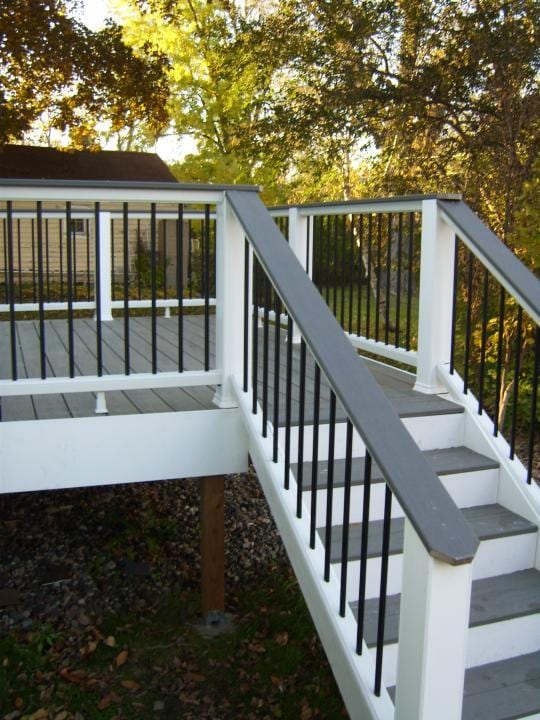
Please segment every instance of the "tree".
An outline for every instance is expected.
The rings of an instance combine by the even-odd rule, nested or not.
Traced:
[[[143,51],[143,44],[149,41],[155,52],[166,56],[168,61],[169,102],[168,106],[175,133],[192,136],[197,143],[197,152],[172,168],[180,179],[189,180],[265,184],[267,200],[275,196],[279,178],[288,164],[290,149],[277,141],[268,124],[280,68],[288,51],[286,44],[276,44],[268,55],[260,46],[262,19],[272,11],[272,3],[255,3],[256,7],[239,8],[236,3],[225,0],[179,0],[175,2],[159,0],[117,0],[115,7],[118,19],[122,25],[124,41],[138,54]]]
[[[152,134],[159,133],[168,122],[165,106],[166,89],[163,58],[147,49],[145,56],[137,57],[122,41],[120,29],[112,23],[95,34],[74,19],[71,13],[76,6],[76,0],[0,0],[0,99],[3,105],[0,120],[0,142],[19,141],[46,112],[46,126],[68,132],[74,147],[99,146],[102,130],[113,133],[126,131],[134,135],[140,127]]]

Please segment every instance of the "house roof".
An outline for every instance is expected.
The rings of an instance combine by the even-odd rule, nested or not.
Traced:
[[[21,145],[0,145],[0,178],[113,181],[176,182],[176,178],[157,154],[153,153],[114,151],[90,151],[62,150],[53,148]]]

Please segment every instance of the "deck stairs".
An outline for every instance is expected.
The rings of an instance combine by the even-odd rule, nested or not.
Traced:
[[[411,435],[480,540],[480,547],[474,562],[462,717],[468,720],[504,720],[540,717],[540,576],[538,556],[540,516],[529,506],[522,515],[503,499],[514,494],[503,485],[513,482],[501,467],[497,452],[475,426],[467,408],[443,395],[424,395],[413,390],[414,376],[373,362],[371,369]],[[391,702],[395,695],[403,543],[403,510],[394,501],[391,522],[387,605],[384,638],[383,682]],[[384,495],[384,483],[378,467],[373,464],[364,634],[367,647],[372,651],[376,641]],[[347,596],[350,613],[348,628],[355,638],[360,568],[360,547],[365,450],[359,438],[355,438],[350,503]],[[332,573],[330,583],[319,584],[336,614],[337,580],[341,573],[344,501],[344,467],[345,423],[338,420],[336,428],[332,507]],[[328,472],[327,425],[320,425],[317,473],[317,498],[313,504],[308,480],[303,483],[303,522],[309,524],[314,505],[318,540],[324,546]],[[281,482],[269,473],[268,461],[258,462],[258,453],[252,452],[256,468],[278,523],[299,522],[283,496],[283,490],[272,485]],[[312,433],[308,418],[304,433],[303,478],[311,478]],[[312,597],[313,585],[306,581],[302,588],[316,622],[320,614]],[[343,641],[343,635],[337,633],[326,641],[330,659],[335,655],[335,644]],[[299,464],[292,463],[289,495],[295,495]],[[244,406],[253,441],[257,442],[257,429]],[[291,457],[297,457],[298,436],[293,431]],[[372,717],[387,717],[388,708],[378,707]],[[324,570],[320,563],[311,568],[320,577]],[[293,564],[299,548],[289,547]],[[280,445],[283,453],[285,437],[280,429]],[[354,712],[349,702],[350,717],[365,717]],[[285,530],[281,533],[286,545],[290,533]],[[298,574],[301,586],[304,573]],[[304,553],[310,552],[304,542]],[[324,641],[327,630],[320,634]]]

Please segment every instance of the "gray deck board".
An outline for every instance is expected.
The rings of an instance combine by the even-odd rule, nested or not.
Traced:
[[[540,572],[534,569],[529,569],[508,574],[476,580],[472,584],[469,626],[474,627],[538,613],[540,612]],[[400,594],[387,596],[384,639],[384,643],[394,643],[398,641],[400,605]],[[372,598],[365,602],[365,639],[368,646],[376,645],[379,598]],[[357,617],[358,602],[349,604]]]
[[[536,531],[536,526],[520,516],[497,504],[462,508],[464,517],[481,540],[485,540],[527,533]],[[376,557],[381,555],[382,543],[383,520],[379,520],[369,523],[368,557]],[[392,518],[390,525],[390,554],[397,554],[403,551],[403,542],[404,522],[403,518]],[[362,523],[351,523],[349,527],[349,560],[356,560],[360,558]],[[331,562],[341,562],[343,525],[332,527],[331,548]],[[324,543],[325,537],[325,528],[319,528],[318,533]]]
[[[424,451],[424,455],[438,475],[445,475],[464,472],[470,472],[499,467],[497,462],[466,447],[449,448]],[[352,458],[351,471],[351,485],[357,485],[363,484],[364,480],[365,458]],[[334,463],[334,487],[343,487],[345,479],[345,459],[336,459]],[[317,489],[323,489],[327,487],[328,471],[328,461],[319,461],[317,465]],[[313,466],[311,462],[304,462],[303,467],[304,478],[308,478],[309,486],[306,482],[303,489],[308,492],[311,487],[311,479]],[[383,482],[383,476],[377,464],[373,460],[371,478],[372,482]],[[291,470],[296,474],[298,464],[291,464]]]
[[[202,386],[185,389],[178,388],[107,393],[107,406],[110,414],[130,414],[144,412],[176,411],[213,408],[214,387]],[[12,398],[5,398],[2,404],[3,420],[11,420],[60,417],[80,417],[94,414],[95,395],[91,393]],[[461,412],[461,408],[440,397],[414,393],[410,376],[400,375],[378,363],[371,363],[370,369],[401,417],[438,413]],[[74,320],[75,375],[97,375],[96,322],[88,318]],[[36,377],[40,376],[38,320],[19,320],[17,324],[19,377]],[[66,320],[46,320],[47,376],[64,377],[68,375],[68,341]],[[151,371],[151,320],[149,316],[132,316],[129,323],[130,369],[133,373]],[[122,318],[102,323],[103,374],[124,374],[124,324]],[[157,321],[157,355],[158,371],[176,371],[178,366],[178,321],[176,315],[169,318],[158,316]],[[204,315],[185,315],[184,320],[184,343],[183,358],[185,370],[202,370],[204,365]],[[0,377],[8,379],[11,375],[9,323],[3,321],[0,325]],[[286,331],[280,333],[280,375],[278,424],[285,424]],[[292,424],[298,424],[300,376],[299,369],[300,346],[296,344],[293,348],[292,381]],[[308,351],[306,367],[305,404],[305,423],[313,423],[314,386],[314,362]],[[273,420],[274,386],[274,352],[275,338],[272,326],[269,333],[268,352],[268,405],[269,421]],[[329,418],[330,390],[323,377],[321,389],[320,420],[325,423]],[[259,330],[258,397],[262,400],[264,334]],[[209,351],[210,367],[215,367],[215,315],[210,315]],[[338,402],[337,422],[345,420],[345,413]]]
[[[464,700],[462,720],[514,720],[540,712],[540,651],[468,669],[465,674]]]

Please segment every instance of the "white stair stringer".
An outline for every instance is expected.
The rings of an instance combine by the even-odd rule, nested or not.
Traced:
[[[265,495],[321,641],[350,716],[352,720],[394,720],[394,704],[384,687],[379,698],[373,693],[375,665],[370,653],[365,646],[362,655],[356,654],[356,621],[352,612],[347,605],[344,619],[339,614],[339,585],[336,576],[331,571],[330,582],[325,582],[323,577],[324,547],[317,536],[315,549],[309,548],[310,521],[306,510],[301,519],[296,517],[296,483],[291,472],[290,489],[286,491],[283,486],[284,462],[281,453],[278,464],[272,461],[272,437],[263,438],[260,433],[260,411],[255,417],[251,412],[251,394],[242,392],[240,382],[234,377],[232,384],[244,421],[248,437],[249,452]]]

